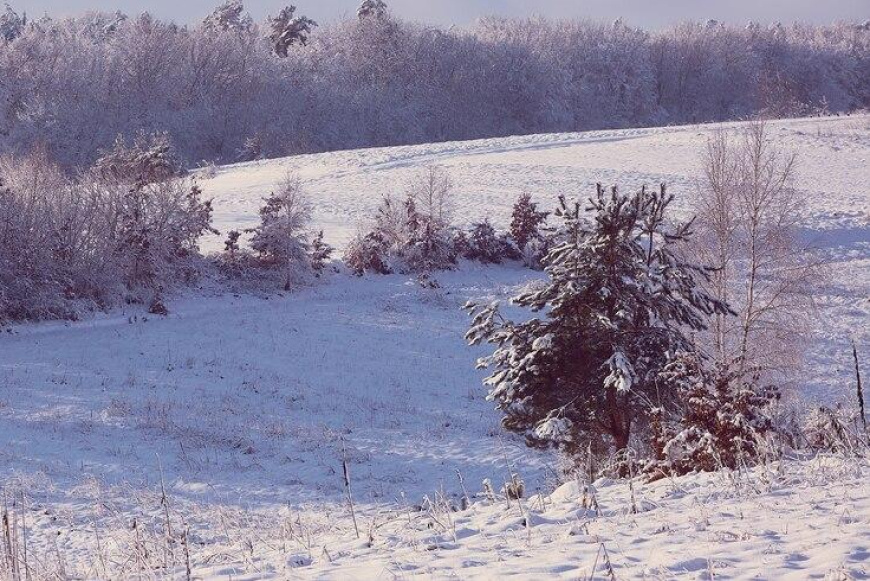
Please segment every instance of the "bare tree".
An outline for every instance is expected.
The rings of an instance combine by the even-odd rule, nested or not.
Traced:
[[[739,316],[717,315],[711,329],[711,341],[717,360],[725,364],[736,364],[741,371],[750,368],[782,372],[798,363],[801,344],[814,311],[813,294],[821,273],[821,262],[818,255],[798,234],[806,196],[794,187],[796,156],[778,148],[769,136],[764,121],[755,121],[735,136],[725,131],[718,132],[710,139],[704,158],[704,184],[696,203],[699,233],[697,250],[706,262],[717,267],[710,284],[714,297],[730,304]]]
[[[407,185],[408,196],[413,199],[418,211],[427,216],[429,220],[436,223],[441,227],[448,225],[451,220],[453,210],[451,197],[453,190],[453,183],[450,174],[443,168],[437,165],[429,165],[414,175]]]

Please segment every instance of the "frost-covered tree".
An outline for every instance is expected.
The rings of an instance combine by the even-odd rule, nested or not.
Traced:
[[[687,331],[705,329],[709,315],[729,310],[698,286],[698,280],[707,277],[710,270],[684,262],[675,250],[675,245],[691,237],[689,224],[668,228],[667,212],[673,198],[663,192],[641,191],[629,196],[600,187],[590,204],[591,220],[584,214],[579,203],[570,206],[562,197],[556,215],[561,221],[559,241],[544,260],[548,283],[541,289],[515,296],[513,303],[543,315],[518,324],[502,316],[497,302],[489,306],[467,305],[474,319],[466,339],[474,345],[486,342],[496,345],[494,353],[479,360],[479,368],[495,368],[488,380],[489,396],[504,413],[503,426],[526,435],[530,444],[556,444],[573,453],[591,443],[599,452],[609,444],[621,451],[627,447],[636,425],[643,422],[649,408],[664,404],[671,405],[675,394],[659,392],[656,379],[673,352],[693,346]]]
[[[729,303],[738,313],[738,317],[715,316],[710,335],[712,351],[719,364],[764,370],[766,381],[774,371],[782,380],[783,374],[801,362],[801,341],[810,325],[814,306],[813,297],[822,271],[820,257],[799,235],[806,198],[794,185],[796,157],[776,146],[763,122],[754,122],[734,136],[724,132],[716,133],[709,141],[705,156],[705,180],[695,202],[700,239],[691,247],[701,260],[716,267],[708,289],[715,297]]]
[[[774,429],[771,406],[779,399],[779,392],[775,387],[763,384],[757,374],[740,373],[720,364],[709,367],[709,363],[697,353],[680,352],[673,357],[659,374],[659,389],[675,394],[679,411],[677,421],[669,422],[671,412],[660,407],[651,410],[653,428],[651,441],[655,457],[647,466],[647,472],[654,477],[669,475],[681,475],[697,471],[714,471],[721,468],[734,468],[754,462],[762,451],[765,436]]]
[[[189,278],[191,274],[187,271],[187,260],[198,253],[198,239],[207,232],[218,233],[211,227],[212,211],[211,201],[202,199],[202,190],[195,184],[191,184],[184,180],[173,180],[153,183],[135,184],[120,199],[119,224],[115,248],[115,256],[124,273],[124,281],[128,289],[134,291],[138,289],[157,291],[170,285],[176,277]]]
[[[94,164],[93,170],[105,180],[120,183],[130,183],[142,185],[166,181],[182,176],[185,172],[182,162],[176,154],[168,133],[157,133],[152,135],[140,134],[129,147],[122,136],[117,137],[114,146],[103,154]]]
[[[311,208],[303,193],[301,183],[297,176],[291,174],[286,176],[276,192],[269,196],[260,211],[261,223],[252,231],[251,248],[259,254],[264,263],[282,273],[284,290],[290,290],[295,276],[310,267],[308,248],[307,230],[311,217]]]
[[[250,30],[253,25],[253,21],[250,16],[246,13],[242,0],[227,0],[215,9],[203,22],[203,29],[210,31],[230,31],[240,33]]]
[[[27,23],[27,19],[26,14],[20,15],[12,9],[10,5],[6,3],[5,9],[0,16],[0,38],[8,44],[18,38],[22,33]]]
[[[289,47],[295,44],[306,45],[312,29],[318,25],[315,21],[304,16],[295,16],[296,7],[292,5],[282,9],[278,16],[269,19],[269,40],[276,55],[283,58],[288,56]]]
[[[386,17],[388,8],[386,2],[383,0],[363,0],[357,12],[358,18],[362,19],[371,18],[382,19]]]

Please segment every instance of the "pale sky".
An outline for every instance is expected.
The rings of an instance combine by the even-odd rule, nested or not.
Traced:
[[[743,23],[752,20],[766,23],[770,21],[828,23],[838,20],[870,20],[870,0],[386,0],[392,10],[404,18],[445,25],[470,23],[480,16],[494,14],[512,16],[544,15],[550,17],[579,17],[609,21],[622,17],[627,23],[647,28],[655,28],[685,19],[701,20],[714,19],[737,23]],[[53,15],[73,15],[88,10],[124,11],[130,15],[148,11],[159,17],[185,22],[199,21],[222,0],[7,0],[19,12],[25,11],[32,16],[39,16],[46,12]],[[299,12],[324,23],[355,13],[360,0],[245,0],[246,7],[258,20],[288,4],[296,4]]]

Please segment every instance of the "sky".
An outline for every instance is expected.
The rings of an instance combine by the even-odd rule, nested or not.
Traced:
[[[539,15],[551,17],[578,17],[608,21],[621,17],[628,23],[646,28],[657,28],[686,19],[701,20],[713,19],[741,24],[750,20],[766,23],[773,21],[827,23],[838,20],[864,21],[870,19],[870,0],[386,0],[392,10],[403,18],[443,25],[465,25],[484,15],[522,16]],[[87,10],[120,10],[129,14],[138,14],[146,10],[159,17],[187,23],[202,20],[221,0],[8,0],[15,10],[37,16],[47,13],[59,16],[74,15]],[[298,6],[299,12],[324,23],[354,14],[361,0],[245,0],[246,7],[258,19],[277,12],[285,5],[292,3]]]

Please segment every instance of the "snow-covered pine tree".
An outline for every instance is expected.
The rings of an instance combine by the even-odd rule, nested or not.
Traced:
[[[203,29],[210,31],[230,31],[241,33],[250,30],[253,25],[253,21],[250,15],[246,14],[242,0],[227,0],[213,11],[203,22]]]
[[[501,316],[498,303],[487,306],[466,305],[474,319],[466,338],[472,346],[485,342],[496,345],[493,354],[480,360],[478,367],[495,369],[487,381],[490,399],[504,412],[503,426],[526,435],[531,445],[558,445],[574,455],[591,443],[599,452],[611,445],[621,451],[628,446],[633,431],[654,405],[672,405],[673,394],[660,394],[655,382],[671,353],[693,347],[684,329],[705,329],[709,315],[729,310],[698,287],[698,278],[708,276],[709,269],[685,263],[675,251],[675,244],[691,238],[690,224],[668,229],[665,216],[673,198],[663,190],[652,192],[645,189],[631,196],[620,195],[615,188],[609,193],[599,185],[596,197],[591,200],[592,221],[585,216],[579,203],[569,205],[562,197],[556,215],[562,222],[558,235],[560,241],[543,260],[549,281],[544,288],[516,296],[512,303],[544,315],[518,324]]]
[[[384,0],[363,0],[357,12],[358,17],[360,20],[373,17],[377,19],[382,19],[386,17],[388,8]]]
[[[549,213],[538,211],[537,204],[532,202],[530,194],[526,193],[521,195],[513,207],[510,231],[510,235],[519,257],[525,265],[531,268],[540,268],[541,259],[546,255],[550,239],[542,233],[541,229]]]
[[[299,270],[309,267],[308,242],[306,236],[306,229],[311,219],[311,209],[303,194],[299,178],[291,174],[285,177],[279,189],[268,198],[260,211],[261,223],[252,231],[251,246],[260,256],[264,263],[283,272],[284,290],[291,290],[294,276]]]
[[[654,477],[685,474],[697,471],[713,471],[722,467],[733,468],[753,461],[759,456],[759,446],[764,436],[773,429],[771,406],[779,397],[779,391],[773,386],[761,384],[758,373],[754,375],[718,364],[709,370],[705,360],[696,352],[678,352],[659,373],[659,389],[676,396],[679,420],[672,427],[668,423],[669,412],[661,407],[652,410],[655,425],[652,441],[655,458],[645,470]]]
[[[318,26],[314,20],[304,16],[295,16],[296,7],[292,5],[282,9],[278,16],[269,19],[270,32],[268,37],[274,53],[279,57],[287,58],[289,47],[297,43],[303,45],[307,44],[308,37],[314,27]]]
[[[327,263],[330,259],[334,250],[335,249],[324,241],[324,233],[321,229],[312,241],[310,248],[310,261],[311,267],[317,277],[321,276],[325,268]]]

